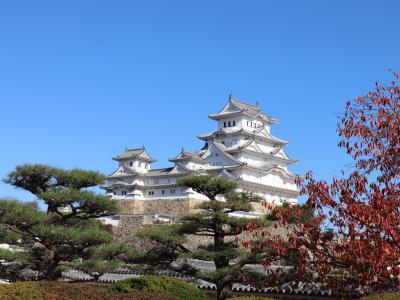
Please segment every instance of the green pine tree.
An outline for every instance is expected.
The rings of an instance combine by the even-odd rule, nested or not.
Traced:
[[[249,193],[235,192],[237,186],[236,182],[204,175],[191,175],[178,180],[178,185],[189,187],[195,191],[207,197],[210,201],[205,201],[198,205],[196,212],[188,215],[182,219],[182,223],[165,226],[154,226],[140,230],[138,236],[156,241],[162,245],[147,255],[147,263],[165,266],[176,269],[171,263],[178,258],[195,258],[214,262],[216,269],[212,272],[195,272],[194,274],[197,278],[206,280],[215,283],[217,287],[217,299],[225,299],[231,287],[233,282],[239,282],[246,278],[260,281],[262,275],[242,268],[245,264],[260,262],[261,258],[248,252],[235,241],[235,237],[239,236],[245,230],[245,226],[249,223],[248,219],[229,216],[229,212],[240,211],[248,212],[252,210],[251,202],[258,202],[262,199]],[[184,245],[187,241],[187,235],[193,235],[212,238],[212,242],[195,250],[190,250]],[[223,195],[225,200],[217,199]]]
[[[74,263],[89,261],[94,257],[99,260],[99,246],[106,245],[112,241],[112,233],[110,228],[102,224],[97,218],[112,215],[117,212],[117,203],[106,196],[97,194],[87,188],[95,186],[103,182],[104,176],[96,172],[77,169],[67,170],[55,168],[43,165],[28,165],[19,166],[5,178],[4,182],[32,193],[37,198],[32,202],[28,203],[10,199],[0,199],[0,240],[14,244],[19,243],[26,251],[19,252],[1,251],[0,258],[10,262],[1,266],[2,275],[14,280],[18,279],[18,272],[21,268],[29,267],[38,272],[39,279],[52,280],[59,278],[63,266],[70,266]],[[42,202],[44,206],[39,206],[35,200]],[[45,206],[45,212],[40,208]]]

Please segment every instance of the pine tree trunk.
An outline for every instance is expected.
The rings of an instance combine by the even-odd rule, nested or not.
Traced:
[[[223,224],[216,222],[214,226],[214,251],[218,254],[219,251],[223,250],[224,242]],[[226,289],[226,282],[225,282],[223,277],[217,279],[217,300],[224,300],[228,296],[228,292]],[[221,269],[229,266],[229,259],[222,255],[217,255],[214,259],[215,266],[217,272]]]
[[[41,279],[50,280],[55,280],[59,277],[60,273],[56,270],[58,266],[58,262],[55,258],[55,251],[51,249],[46,248],[43,256],[43,260],[42,262],[40,275]]]
[[[52,222],[56,215],[56,213],[57,207],[53,207],[52,205],[48,204],[47,213],[47,218],[50,223]]]
[[[226,285],[222,283],[223,284],[219,285],[217,283],[217,300],[225,300],[227,297],[229,293],[229,290],[228,290]]]

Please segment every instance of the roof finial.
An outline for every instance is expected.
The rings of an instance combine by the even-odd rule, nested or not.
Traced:
[[[232,100],[232,91],[229,95],[229,101]]]
[[[256,101],[256,104],[257,108],[260,108],[260,102],[258,101]]]

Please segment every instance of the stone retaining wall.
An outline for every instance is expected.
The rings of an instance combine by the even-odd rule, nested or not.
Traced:
[[[193,211],[195,207],[198,203],[202,202],[202,200],[190,199],[162,199],[140,200],[118,200],[118,203],[121,209],[121,213],[126,214],[143,214],[147,215],[156,214],[163,214],[172,215],[179,218],[184,216]]]
[[[119,223],[117,227],[113,227],[113,234],[116,241],[124,243],[130,245],[135,249],[144,251],[153,248],[157,243],[146,240],[141,239],[135,235],[136,231],[144,227],[152,225],[152,216],[140,215],[120,215],[119,218]]]

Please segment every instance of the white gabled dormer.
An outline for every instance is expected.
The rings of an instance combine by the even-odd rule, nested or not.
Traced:
[[[169,159],[169,161],[174,163],[177,165],[183,166],[188,170],[195,171],[204,170],[205,166],[208,162],[202,158],[199,154],[195,152],[191,152],[187,151],[182,148],[181,152],[174,158]]]
[[[128,149],[128,148],[121,154],[112,159],[119,162],[119,167],[123,169],[129,171],[126,173],[147,173],[150,169],[152,163],[157,161],[151,157],[146,150],[144,146],[140,148]]]

